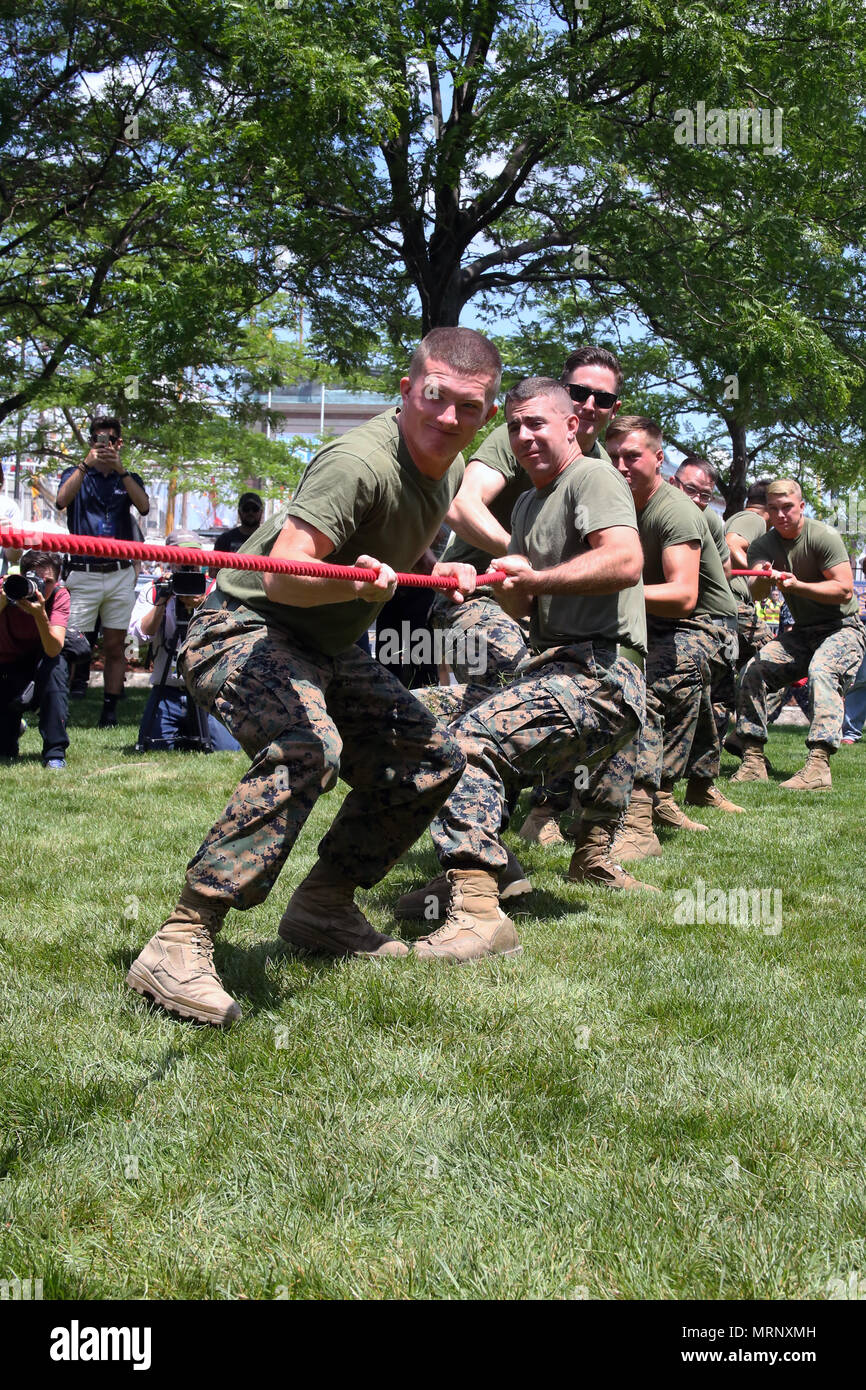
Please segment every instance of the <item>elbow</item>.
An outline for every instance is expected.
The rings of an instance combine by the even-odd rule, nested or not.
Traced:
[[[150,505],[149,500],[146,500],[144,506],[138,508],[140,515],[145,516],[149,514],[150,509]]]
[[[643,555],[641,551],[637,556],[631,555],[627,556],[622,567],[622,574],[624,587],[633,587],[637,585],[642,578],[643,570]]]
[[[685,618],[692,615],[697,604],[698,598],[698,591],[696,587],[694,590],[689,590],[682,595],[679,616]]]

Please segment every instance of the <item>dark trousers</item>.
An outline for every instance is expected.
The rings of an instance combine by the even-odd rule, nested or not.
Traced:
[[[42,757],[44,762],[63,757],[70,741],[66,730],[68,711],[68,674],[66,659],[61,654],[54,657],[44,655],[35,662],[31,660],[0,665],[0,757],[17,757],[22,708],[21,699],[31,682],[35,683],[35,701],[39,709],[39,730],[43,740]]]

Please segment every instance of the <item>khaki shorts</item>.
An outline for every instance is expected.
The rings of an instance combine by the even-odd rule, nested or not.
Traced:
[[[128,568],[111,572],[98,572],[74,570],[69,573],[66,582],[71,601],[70,626],[86,633],[94,629],[98,618],[104,628],[127,631],[135,599],[135,572],[131,564]]]

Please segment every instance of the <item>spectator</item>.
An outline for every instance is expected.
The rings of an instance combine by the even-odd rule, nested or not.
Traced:
[[[214,716],[208,716],[193,703],[176,668],[176,654],[185,639],[189,618],[204,600],[205,592],[197,596],[184,596],[166,593],[164,584],[154,590],[148,589],[139,615],[133,615],[131,631],[136,641],[152,643],[154,652],[154,664],[150,682],[152,689],[142,717],[138,738],[138,747],[144,750],[158,749],[197,748],[201,751],[235,751],[241,747]],[[201,549],[200,539],[188,532],[176,530],[167,537],[167,545]],[[167,567],[168,575],[198,571],[197,565]]]
[[[50,770],[65,770],[65,754],[69,741],[66,730],[68,707],[68,680],[66,662],[62,654],[70,612],[70,594],[60,582],[61,561],[58,556],[42,552],[28,552],[21,564],[21,576],[35,576],[36,584],[33,594],[13,600],[7,596],[6,585],[20,580],[20,576],[8,576],[0,593],[0,757],[18,757],[22,708],[38,702],[43,765]]]
[[[247,492],[240,497],[238,505],[239,524],[217,536],[212,547],[215,551],[228,552],[237,552],[261,525],[264,514],[264,505],[260,496],[253,492]]]
[[[120,458],[122,443],[120,422],[114,417],[94,417],[90,428],[91,448],[84,461],[62,472],[56,503],[58,510],[69,509],[69,531],[74,534],[132,540],[134,536],[132,506],[145,516],[151,507],[141,476],[126,471]],[[99,721],[100,728],[117,726],[116,703],[123,693],[125,670],[125,641],[134,602],[135,571],[130,560],[110,560],[78,555],[69,561],[69,588],[71,600],[71,623],[85,633],[95,630],[98,619],[102,624],[104,659],[104,705]]]

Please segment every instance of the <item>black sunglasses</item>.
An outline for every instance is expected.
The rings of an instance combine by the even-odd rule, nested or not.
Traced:
[[[572,383],[567,388],[572,399],[579,403],[584,403],[592,396],[595,400],[596,406],[601,409],[611,409],[618,399],[616,393],[601,391],[585,385]]]

